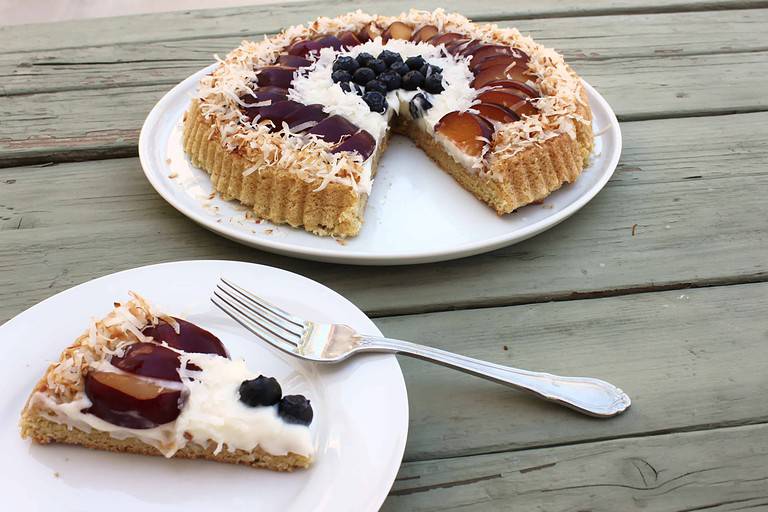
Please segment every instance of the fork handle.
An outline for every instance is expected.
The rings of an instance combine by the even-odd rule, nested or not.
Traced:
[[[624,411],[632,404],[630,398],[619,388],[602,380],[584,377],[566,377],[508,367],[430,347],[396,339],[370,336],[362,336],[360,349],[370,351],[397,353],[435,363],[534,394],[544,399],[558,403],[587,415],[598,417],[612,417]]]

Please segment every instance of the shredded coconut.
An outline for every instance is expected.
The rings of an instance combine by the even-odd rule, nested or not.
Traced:
[[[114,310],[101,320],[91,320],[88,330],[63,352],[59,361],[52,364],[46,374],[45,383],[48,391],[54,399],[61,401],[71,401],[83,388],[83,377],[86,369],[114,355],[122,355],[126,346],[147,339],[140,331],[148,325],[156,325],[160,319],[146,300],[136,293],[130,292],[132,300],[121,304],[116,302]],[[174,320],[176,330],[179,324]]]
[[[434,25],[442,32],[456,32],[481,41],[506,45],[522,50],[530,56],[529,69],[537,76],[534,84],[543,95],[536,102],[539,113],[499,127],[480,158],[464,159],[470,169],[497,178],[493,171],[526,149],[563,134],[575,139],[577,123],[590,124],[591,116],[581,80],[555,50],[540,45],[513,28],[501,28],[494,24],[474,24],[458,13],[447,13],[442,9],[423,11],[413,9],[394,17],[369,15],[359,10],[335,18],[321,17],[307,25],[292,26],[280,33],[257,42],[245,41],[222,60],[215,71],[201,80],[197,95],[202,113],[213,126],[211,137],[218,135],[227,149],[242,156],[252,164],[243,174],[248,175],[268,166],[296,174],[308,183],[317,183],[317,190],[322,190],[331,183],[346,185],[361,193],[370,193],[371,182],[369,168],[355,152],[329,153],[332,145],[316,138],[293,133],[286,127],[272,134],[269,123],[260,123],[258,118],[248,121],[239,108],[250,104],[242,98],[251,94],[250,84],[257,78],[258,68],[273,63],[292,43],[324,34],[346,31],[360,32],[364,27],[375,41],[393,21],[409,23],[416,30],[426,25]],[[325,95],[338,96],[332,111],[349,118],[380,141],[386,129],[386,119],[369,111],[363,101],[355,95],[343,93],[335,83]],[[309,90],[317,85],[297,75],[297,89],[289,92],[289,97],[307,99]],[[324,48],[314,59],[309,71],[327,68],[333,52]],[[447,99],[456,101],[455,110],[464,111],[471,109],[473,101],[463,103],[458,95]],[[427,130],[431,131],[439,119],[433,119],[438,111],[427,112]],[[364,45],[350,49],[349,53],[355,54],[365,50]]]

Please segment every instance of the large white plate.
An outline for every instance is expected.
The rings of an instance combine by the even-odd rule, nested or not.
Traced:
[[[610,178],[618,162],[621,150],[621,134],[617,120],[610,106],[590,85],[586,86],[594,115],[593,128],[598,135],[593,160],[577,181],[552,194],[540,205],[530,205],[501,218],[456,183],[409,140],[395,135],[381,161],[366,211],[364,226],[358,236],[343,243],[327,237],[319,237],[285,225],[276,226],[266,222],[257,224],[245,219],[243,208],[234,202],[208,198],[213,189],[207,174],[191,165],[182,148],[181,121],[200,78],[216,66],[211,66],[193,75],[176,86],[157,103],[143,125],[139,143],[139,155],[147,178],[163,198],[183,214],[203,226],[230,239],[271,252],[322,261],[374,265],[420,263],[458,258],[489,251],[524,240],[556,225],[576,212],[598,193]]]
[[[260,344],[241,327],[213,307],[208,298],[219,276],[226,276],[287,309],[312,319],[347,323],[362,332],[380,334],[377,328],[359,309],[338,294],[313,281],[285,271],[247,263],[220,261],[198,261],[155,265],[117,273],[77,286],[46,300],[15,317],[0,328],[4,356],[0,360],[0,454],[0,494],[4,510],[109,511],[144,512],[164,510],[205,511],[377,511],[386,496],[400,464],[407,435],[408,413],[406,390],[399,366],[393,354],[356,358],[341,366],[309,365]],[[277,377],[287,391],[306,394],[312,401],[316,419],[311,426],[317,449],[316,463],[308,470],[286,474],[210,462],[180,460],[92,451],[76,447],[34,445],[19,438],[18,416],[29,393],[49,363],[86,328],[90,317],[106,314],[113,301],[125,299],[129,290],[137,291],[165,311],[182,315],[217,334],[235,357],[243,357],[253,370]]]

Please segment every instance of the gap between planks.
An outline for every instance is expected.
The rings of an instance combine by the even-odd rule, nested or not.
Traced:
[[[409,457],[405,455],[402,462],[406,463],[438,461],[457,460],[480,456],[495,455],[509,453],[523,453],[537,450],[558,448],[572,446],[587,445],[619,440],[660,437],[675,434],[680,434],[700,432],[707,432],[735,428],[762,425],[768,425],[768,416],[753,417],[736,420],[685,426],[681,427],[615,435],[551,443],[544,443],[513,448],[482,450],[456,454],[436,455]],[[600,421],[611,421],[610,417]]]
[[[621,440],[596,443],[592,446],[568,446],[508,454],[496,454],[473,459],[428,461],[403,465],[383,510],[438,510],[457,509],[508,510],[511,502],[521,510],[673,510],[680,512],[706,510],[738,510],[768,506],[768,496],[765,492],[766,475],[764,440],[768,434],[764,424],[723,429],[719,432],[684,433],[625,442]],[[739,508],[722,508],[735,503]]]
[[[561,8],[569,3],[556,0],[505,4],[503,11],[497,7],[495,14],[489,15],[474,10],[474,4],[466,5],[462,2],[453,2],[447,5],[443,2],[429,1],[421,2],[418,8],[427,9],[442,7],[449,11],[459,10],[475,21],[490,22],[502,19],[515,19],[524,20],[535,19],[642,14],[667,14],[671,13],[755,9],[768,7],[768,1],[763,0],[709,1],[648,1],[628,0],[613,2],[615,7],[592,8],[596,3],[574,2],[571,8]],[[135,34],[139,28],[145,28],[159,22],[162,26],[163,41],[182,41],[195,39],[200,36],[185,36],[167,37],[168,33],[177,32],[167,27],[181,21],[202,22],[201,28],[204,32],[212,19],[242,16],[252,11],[253,7],[238,7],[225,9],[213,9],[164,13],[27,25],[0,27],[0,44],[6,37],[9,41],[6,45],[12,50],[0,51],[0,54],[22,53],[29,50],[19,44],[18,39],[28,44],[29,31],[40,30],[51,33],[40,40],[37,44],[45,44],[47,39],[61,40],[60,32],[85,34],[85,40],[95,39],[97,43],[105,44],[100,38],[105,32],[112,35],[118,27],[125,33]],[[320,14],[328,16],[337,15],[350,10],[350,5],[344,2],[326,2],[318,13],[315,2],[260,5],[258,9],[274,19],[275,27],[261,29],[262,33],[275,32],[294,19],[306,13],[311,18]],[[413,6],[412,2],[390,1],[362,1],[353,5],[358,8],[371,11],[375,8],[382,13],[396,14]],[[210,35],[225,37],[243,36],[243,31],[235,32],[215,32]],[[158,39],[128,39],[132,42],[150,42]],[[81,45],[58,47],[58,49],[72,49],[81,47]],[[116,24],[112,31],[109,24]],[[299,24],[308,21],[302,18]],[[106,24],[105,30],[99,28]]]
[[[371,318],[386,318],[405,317],[414,315],[438,313],[448,313],[454,311],[466,311],[536,304],[617,297],[659,292],[680,290],[713,288],[754,284],[768,282],[768,272],[760,272],[754,275],[742,275],[724,276],[702,280],[697,282],[689,281],[674,282],[652,285],[600,290],[594,290],[581,292],[577,291],[539,295],[523,296],[510,300],[490,300],[486,302],[479,300],[447,304],[430,305],[399,310],[398,308],[384,309],[376,309],[365,312]]]

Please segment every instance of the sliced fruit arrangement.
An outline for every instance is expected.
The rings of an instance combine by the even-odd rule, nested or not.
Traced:
[[[493,125],[485,119],[479,115],[467,112],[451,112],[442,117],[435,127],[435,131],[447,138],[464,152],[471,156],[476,157],[481,155],[485,147],[490,141],[493,135],[494,131]]]
[[[130,374],[100,371],[94,371],[87,374],[85,381],[85,394],[93,404],[85,411],[113,424],[128,428],[143,429],[152,428],[175,420],[179,416],[182,397],[181,390],[165,387]]]
[[[178,416],[185,397],[181,394],[179,369],[181,364],[178,351],[211,354],[228,357],[225,347],[216,336],[194,324],[174,317],[175,325],[165,322],[144,328],[142,333],[149,340],[129,345],[122,354],[113,356],[109,363],[119,371],[93,371],[87,374],[85,380],[85,393],[92,403],[88,412],[110,423],[128,428],[147,429],[175,420]],[[187,365],[187,370],[200,370],[193,365]]]
[[[360,130],[360,131],[350,136],[338,144],[332,149],[332,153],[337,153],[345,151],[351,151],[359,153],[362,157],[364,162],[373,154],[376,144],[375,140],[371,134],[364,130]]]
[[[488,121],[502,123],[511,123],[519,120],[520,118],[517,113],[502,105],[482,102],[472,107],[472,108],[478,111],[479,115]]]
[[[372,136],[341,116],[329,116],[324,110],[323,105],[318,104],[306,105],[287,99],[287,90],[268,86],[255,88],[253,95],[247,95],[240,99],[250,106],[241,109],[250,122],[269,123],[272,131],[280,131],[286,123],[291,132],[312,135],[337,145],[332,149],[333,153],[344,151],[356,151],[362,156],[364,162],[373,153],[376,145],[375,140]],[[371,102],[372,91],[363,96],[367,102]]]
[[[154,326],[150,326],[143,329],[142,334],[148,337],[152,337],[155,342],[160,343],[164,343],[173,348],[191,353],[202,353],[215,354],[224,357],[228,357],[228,353],[222,342],[212,333],[190,322],[174,317],[178,329],[169,323],[163,321]]]
[[[541,95],[531,83],[536,79],[529,68],[530,57],[520,49],[472,38],[456,32],[441,32],[434,24],[417,27],[398,21],[385,28],[368,24],[357,33],[348,31],[337,34],[323,34],[310,39],[296,41],[269,66],[265,66],[258,71],[253,95],[241,99],[249,105],[242,110],[248,119],[272,123],[272,131],[279,131],[286,122],[291,132],[308,134],[336,144],[331,152],[356,151],[366,160],[375,150],[375,141],[372,136],[338,115],[329,116],[320,105],[304,105],[288,99],[287,92],[299,70],[312,64],[315,54],[324,48],[332,48],[337,51],[346,50],[378,37],[385,42],[395,39],[444,47],[446,53],[466,60],[474,76],[471,86],[479,91],[473,111],[448,113],[434,128],[473,156],[481,154],[485,141],[491,138],[495,123],[511,123],[538,112],[533,101]],[[410,101],[409,110],[412,118],[417,119],[433,106],[428,95],[440,94],[445,87],[441,68],[431,64],[420,56],[404,58],[396,52],[385,50],[376,56],[363,52],[354,57],[350,55],[338,55],[333,64],[331,79],[347,93],[360,95],[372,112],[386,113],[388,107],[386,94],[394,90],[421,91]]]
[[[513,111],[519,116],[536,114],[537,109],[529,102],[528,97],[517,93],[513,89],[493,89],[488,91],[483,92],[476,97],[482,103],[489,103],[503,106]]]
[[[186,398],[179,373],[181,352],[204,353],[227,357],[227,352],[220,340],[209,332],[189,322],[176,319],[177,326],[165,322],[145,328],[142,332],[149,340],[128,345],[122,354],[114,355],[109,362],[116,371],[104,369],[90,371],[85,377],[84,391],[91,403],[86,411],[112,424],[128,428],[147,429],[174,421],[179,415]],[[312,420],[313,414],[310,402],[301,395],[283,396],[281,387],[275,378],[260,376],[256,379],[243,381],[237,392],[242,403],[249,407],[277,405],[278,414],[285,422],[309,425]],[[200,371],[195,365],[188,364],[186,369]]]
[[[258,70],[256,78],[256,85],[260,87],[265,86],[272,86],[286,89],[290,88],[293,81],[294,75],[298,68],[284,65],[277,65],[273,66],[266,66]]]

